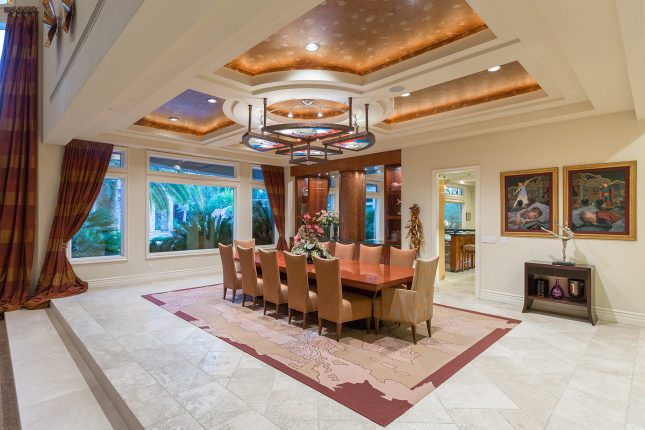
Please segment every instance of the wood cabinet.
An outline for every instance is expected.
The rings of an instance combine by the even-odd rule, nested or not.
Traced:
[[[384,168],[384,198],[385,202],[384,217],[384,235],[385,243],[400,246],[402,233],[402,209],[401,204],[402,198],[401,194],[402,190],[402,173],[401,164],[396,165],[386,165]]]

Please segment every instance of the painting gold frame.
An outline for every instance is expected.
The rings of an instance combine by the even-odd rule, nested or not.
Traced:
[[[611,233],[587,233],[579,232],[574,230],[575,238],[601,239],[608,240],[621,240],[632,241],[636,240],[636,214],[637,208],[636,203],[636,177],[637,161],[629,161],[625,162],[620,162],[564,166],[563,173],[564,179],[563,183],[564,187],[563,196],[563,218],[571,227],[571,214],[569,213],[570,203],[570,172],[596,170],[602,170],[614,168],[629,168],[629,186],[628,191],[629,201],[628,206],[629,210],[625,215],[625,219],[628,220],[628,230],[625,234]]]
[[[552,181],[551,184],[551,205],[549,209],[551,217],[552,225],[551,230],[557,230],[559,219],[559,172],[558,167],[546,168],[514,171],[500,172],[500,211],[501,219],[500,224],[502,236],[523,237],[533,237],[550,238],[554,237],[550,233],[543,231],[509,231],[507,226],[506,189],[506,178],[510,176],[521,176],[545,174],[551,174]]]

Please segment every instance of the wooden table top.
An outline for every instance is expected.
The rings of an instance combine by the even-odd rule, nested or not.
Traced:
[[[407,283],[412,282],[414,274],[414,269],[412,268],[393,266],[381,264],[373,264],[352,260],[340,260],[341,281],[344,286],[356,288],[376,293],[384,289]],[[278,264],[281,272],[286,272],[286,266],[283,252],[278,251]],[[311,278],[315,276],[315,269],[313,264],[307,264],[307,270]],[[256,252],[255,259],[257,267],[260,267],[260,255]]]

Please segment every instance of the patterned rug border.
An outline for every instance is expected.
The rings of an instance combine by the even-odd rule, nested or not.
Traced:
[[[414,405],[406,401],[398,400],[387,400],[381,397],[372,402],[366,402],[359,404],[349,402],[348,396],[356,396],[356,390],[342,389],[345,384],[341,384],[341,390],[333,390],[319,383],[269,356],[259,352],[251,346],[236,342],[224,336],[219,336],[207,331],[210,334],[218,338],[304,384],[383,427],[388,425]],[[414,386],[413,390],[430,383],[436,388],[445,382],[452,376],[509,332],[512,328],[501,329],[497,328],[474,344],[442,367]],[[143,295],[141,297],[158,306],[163,307],[167,303],[155,297],[157,295],[220,286],[222,283],[203,286],[193,287]],[[503,320],[511,324],[520,324],[521,320],[435,303],[434,305],[450,309]],[[173,312],[164,308],[164,310],[192,324],[197,319],[181,311]],[[365,392],[366,399],[374,390],[366,380],[359,388]],[[194,325],[204,331],[211,327]],[[348,384],[354,386],[359,384]]]

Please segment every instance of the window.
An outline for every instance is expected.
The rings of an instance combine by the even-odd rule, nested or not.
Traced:
[[[81,228],[71,240],[71,259],[77,259],[124,256],[124,233],[125,205],[124,201],[125,179],[108,175],[105,179],[103,185],[87,219]]]
[[[255,240],[257,245],[271,245],[275,243],[275,234],[274,221],[267,192],[264,188],[252,188],[252,236]]]
[[[445,228],[456,229],[462,228],[462,221],[463,203],[446,202],[444,206],[444,222]]]
[[[329,193],[327,197],[327,211],[330,212],[334,212],[335,208],[335,195],[331,193]]]
[[[215,249],[219,243],[231,244],[233,240],[234,224],[234,205],[235,191],[233,187],[223,186],[161,182],[149,182],[149,253],[158,253]]]
[[[210,177],[231,179],[236,178],[236,170],[235,165],[215,162],[216,161],[181,158],[176,158],[152,154],[149,158],[149,172],[169,173],[181,175],[206,176]]]
[[[366,192],[369,193],[377,193],[379,192],[379,188],[377,184],[369,183],[367,183],[366,186]]]
[[[453,187],[446,187],[445,190],[445,194],[456,196],[463,196],[463,188]]]
[[[252,173],[251,178],[254,182],[255,181],[263,182],[264,180],[262,169],[261,167],[255,166],[253,167],[252,168]]]
[[[366,202],[366,240],[370,240],[374,241],[378,239],[377,233],[379,228],[378,223],[378,198],[367,197]]]
[[[123,149],[114,149],[110,160],[109,167],[111,169],[125,169],[126,165],[126,151]]]
[[[5,33],[6,23],[0,23],[0,58],[3,52],[4,44]],[[0,0],[0,5],[5,4],[6,4],[6,1],[5,0],[4,4],[2,0]]]

